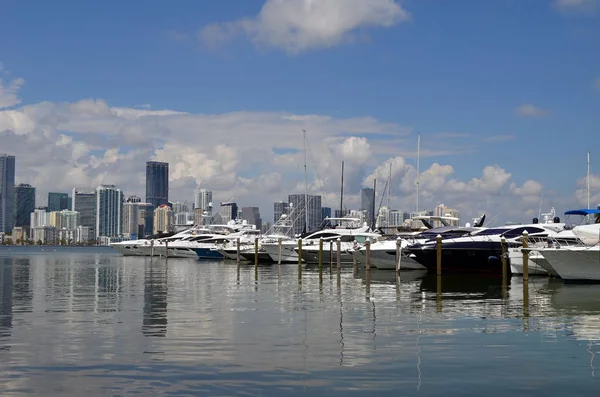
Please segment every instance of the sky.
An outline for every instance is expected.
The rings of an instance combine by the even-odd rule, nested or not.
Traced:
[[[344,160],[344,203],[347,208],[360,208],[360,187],[370,187],[377,179],[378,206],[391,169],[391,207],[406,211],[416,210],[417,140],[420,135],[419,210],[442,203],[460,211],[463,223],[485,212],[494,222],[527,221],[554,206],[558,213],[587,206],[587,151],[591,151],[591,204],[600,204],[599,144],[600,134],[600,0],[437,0],[198,0],[127,2],[108,0],[101,2],[61,2],[4,0],[0,5],[0,151],[17,156],[16,181],[36,186],[37,205],[46,205],[48,192],[116,183],[128,195],[145,196],[145,161],[167,161],[170,165],[170,201],[192,201],[195,187],[212,189],[215,203],[233,199],[241,206],[259,206],[264,220],[272,220],[272,202],[287,199],[287,194],[304,192],[304,157],[306,153],[309,193],[323,195],[323,205],[339,208],[341,164]],[[308,139],[304,151],[303,129]]]

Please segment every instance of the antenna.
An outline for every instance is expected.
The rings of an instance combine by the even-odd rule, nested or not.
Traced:
[[[419,208],[419,189],[420,169],[420,135],[418,135],[417,156],[417,168],[416,189],[416,211],[418,214]]]

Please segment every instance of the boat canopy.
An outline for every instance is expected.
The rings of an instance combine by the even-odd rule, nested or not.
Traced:
[[[570,210],[565,212],[564,214],[567,215],[578,215],[585,216],[593,214],[600,214],[600,209],[579,209],[575,210]]]

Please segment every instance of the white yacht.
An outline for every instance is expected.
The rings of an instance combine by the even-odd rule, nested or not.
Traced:
[[[318,231],[310,232],[304,237],[301,238],[303,246],[308,246],[316,243],[318,247],[319,238],[328,239],[336,239],[343,236],[353,236],[369,232],[370,228],[358,218],[343,217],[341,218],[325,218],[323,225]],[[267,243],[261,245],[268,254],[276,263],[280,258],[282,263],[287,262],[298,262],[298,256],[296,249],[298,246],[298,239],[291,239],[282,242],[280,252],[279,242]]]
[[[364,245],[367,239],[375,243],[381,238],[381,234],[368,232],[357,232],[353,234],[349,234],[338,236],[321,237],[317,236],[303,241],[302,252],[303,260],[307,263],[319,263],[320,238],[323,238],[323,263],[328,263],[332,261],[337,264],[337,239],[340,238],[340,260],[342,263],[353,262],[353,256],[352,252],[357,246]],[[331,235],[330,230],[320,235]],[[299,252],[297,245],[294,251]]]

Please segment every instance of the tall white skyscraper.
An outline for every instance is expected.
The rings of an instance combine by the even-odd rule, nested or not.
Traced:
[[[103,237],[118,237],[122,232],[122,226],[123,196],[123,192],[114,185],[100,185],[96,190],[96,238]]]
[[[209,215],[212,213],[212,191],[205,189],[198,189],[195,191],[194,210],[200,209],[203,211],[207,211]]]

